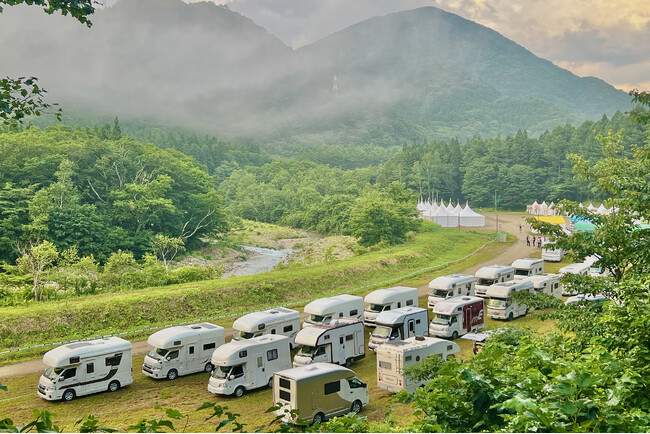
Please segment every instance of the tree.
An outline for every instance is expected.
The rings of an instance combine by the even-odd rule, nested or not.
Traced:
[[[177,253],[185,249],[183,238],[179,237],[169,237],[162,234],[156,234],[152,239],[152,247],[154,254],[162,260],[166,270],[168,267],[168,262],[173,260]]]
[[[42,274],[54,264],[58,257],[58,253],[56,247],[50,242],[46,240],[36,245],[31,244],[27,246],[18,246],[18,249],[22,256],[18,260],[18,264],[20,268],[32,275],[33,281],[33,291],[35,301],[39,301],[39,290],[42,282],[41,280]]]

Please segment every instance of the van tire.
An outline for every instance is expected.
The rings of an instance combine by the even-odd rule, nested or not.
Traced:
[[[108,392],[113,392],[117,391],[120,387],[120,385],[119,381],[113,380],[115,381],[111,381],[108,386]]]
[[[458,332],[456,331],[455,330],[452,334],[451,339],[454,340],[458,338]]]
[[[355,414],[357,414],[361,411],[362,407],[362,405],[361,401],[357,400],[356,400],[352,403],[351,408],[351,412]]]
[[[514,317],[513,313],[511,311],[508,317],[508,321],[512,321]]]
[[[273,385],[273,377],[271,377],[268,382],[267,385],[268,387],[272,389]]]
[[[345,367],[348,368],[350,367],[352,363],[352,359],[350,358],[346,359],[346,360],[344,364]]]
[[[204,368],[204,372],[207,373],[209,373],[213,371],[215,367],[211,363],[207,363]]]
[[[245,391],[244,387],[240,386],[238,386],[233,393],[233,396],[239,398],[243,396],[245,392]]]
[[[76,396],[76,394],[74,390],[72,389],[68,389],[63,393],[62,398],[62,400],[66,402],[72,401]]]
[[[313,419],[312,424],[319,424],[325,421],[325,415],[321,412],[320,412],[316,414]]]
[[[176,369],[173,369],[169,370],[166,376],[167,380],[171,380],[170,381],[175,379],[178,377],[178,373]]]

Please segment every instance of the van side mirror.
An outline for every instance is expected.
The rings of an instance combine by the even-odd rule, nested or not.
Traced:
[[[228,380],[230,381],[234,379],[235,378],[234,375],[233,376],[232,374],[228,376]]]
[[[169,356],[165,357],[166,362],[167,361],[170,361],[171,360]]]

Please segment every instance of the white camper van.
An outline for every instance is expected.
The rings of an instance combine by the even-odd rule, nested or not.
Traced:
[[[589,274],[591,268],[590,265],[583,263],[573,263],[563,267],[558,270],[558,273],[562,276],[566,274],[572,274],[585,276]],[[568,292],[569,287],[565,286],[563,291],[563,295],[568,296],[572,296],[577,293],[572,293]]]
[[[505,282],[493,285],[487,290],[488,306],[488,317],[495,319],[511,320],[518,317],[526,315],[530,308],[524,304],[520,303],[512,299],[512,293],[516,292],[525,291],[535,293],[533,283],[529,281],[515,281],[511,282]]]
[[[386,311],[408,306],[418,307],[418,293],[417,288],[399,286],[385,289],[381,289],[373,291],[365,296],[364,301],[366,307],[363,316],[365,325],[371,327],[375,327],[375,319],[380,312]]]
[[[555,242],[545,241],[542,245],[542,258],[544,261],[555,262],[561,262],[566,253],[563,249],[559,248],[555,248]]]
[[[364,325],[361,321],[349,318],[342,318],[325,325],[305,327],[296,335],[296,345],[303,345],[294,358],[293,367],[319,362],[328,362],[348,366],[354,361],[359,360],[365,357]]]
[[[371,334],[368,345],[371,350],[386,342],[396,340],[402,340],[416,336],[424,336],[428,335],[428,313],[427,309],[416,307],[405,307],[393,310],[381,312],[376,319],[376,327]]]
[[[428,307],[432,309],[438,301],[440,301],[459,296],[474,296],[475,290],[475,278],[473,275],[463,274],[451,274],[453,275],[440,276],[432,280],[428,285],[431,290],[428,297]]]
[[[294,423],[299,420],[314,423],[320,423],[331,417],[343,415],[350,412],[359,413],[363,407],[369,403],[369,394],[367,384],[357,378],[354,372],[347,368],[327,363],[316,363],[279,372],[273,376],[273,400],[274,406],[282,406],[274,412],[286,423]],[[292,418],[291,411],[295,411],[297,416]]]
[[[313,301],[306,305],[303,312],[310,315],[303,321],[303,327],[322,324],[327,324],[333,320],[341,318],[355,318],[361,320],[363,313],[363,297],[345,294],[336,296],[321,298]]]
[[[509,281],[514,279],[514,267],[507,265],[495,265],[483,267],[478,270],[475,275],[476,280],[475,291],[476,296],[485,298],[486,296],[487,288],[491,285],[498,283]]]
[[[245,315],[238,319],[233,324],[233,328],[237,331],[232,340],[237,340],[248,339],[266,334],[279,335],[287,336],[290,340],[290,345],[292,349],[295,345],[295,337],[300,329],[300,314],[298,311],[282,307],[255,312]]]
[[[544,272],[544,260],[535,258],[523,258],[515,260],[512,264],[514,268],[514,279],[517,280],[524,279],[531,276],[540,274]]]
[[[418,336],[404,340],[387,342],[376,348],[377,360],[377,387],[395,393],[404,389],[411,394],[419,387],[427,383],[427,380],[417,381],[405,376],[403,371],[409,367],[432,355],[438,355],[444,360],[460,352],[460,346],[454,342],[442,339]]]
[[[211,360],[215,368],[209,380],[207,390],[212,393],[222,395],[233,395],[240,398],[245,391],[272,385],[272,379],[274,372],[291,368],[291,358],[289,346],[289,337],[276,335],[265,335],[248,339],[230,342],[215,350]]]
[[[542,274],[535,275],[525,279],[525,281],[529,281],[533,283],[533,286],[536,293],[542,293],[550,295],[559,299],[562,298],[562,288],[560,284],[560,276],[557,274],[542,273]]]
[[[434,316],[429,326],[429,335],[445,338],[450,338],[454,339],[467,333],[476,331],[484,327],[484,302],[482,298],[476,297],[456,297],[444,301],[438,302],[433,310]]]
[[[153,378],[173,380],[180,375],[186,375],[199,372],[211,372],[213,368],[210,359],[214,350],[225,343],[225,331],[223,327],[208,323],[202,323],[193,325],[171,327],[154,333],[148,338],[147,343],[153,348],[144,359],[142,370],[143,374]]]
[[[59,400],[70,401],[76,397],[104,391],[113,392],[133,382],[132,375],[132,346],[130,342],[117,337],[67,344],[46,352],[42,360],[48,367],[40,377],[37,392],[40,397],[47,400]]]

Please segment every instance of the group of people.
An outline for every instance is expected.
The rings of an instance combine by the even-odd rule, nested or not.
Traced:
[[[536,244],[537,242],[537,247],[541,248],[543,239],[541,236],[537,237],[534,235],[532,237],[532,246],[534,247]],[[527,246],[531,246],[531,242],[530,235],[528,235],[527,234],[526,239]]]

